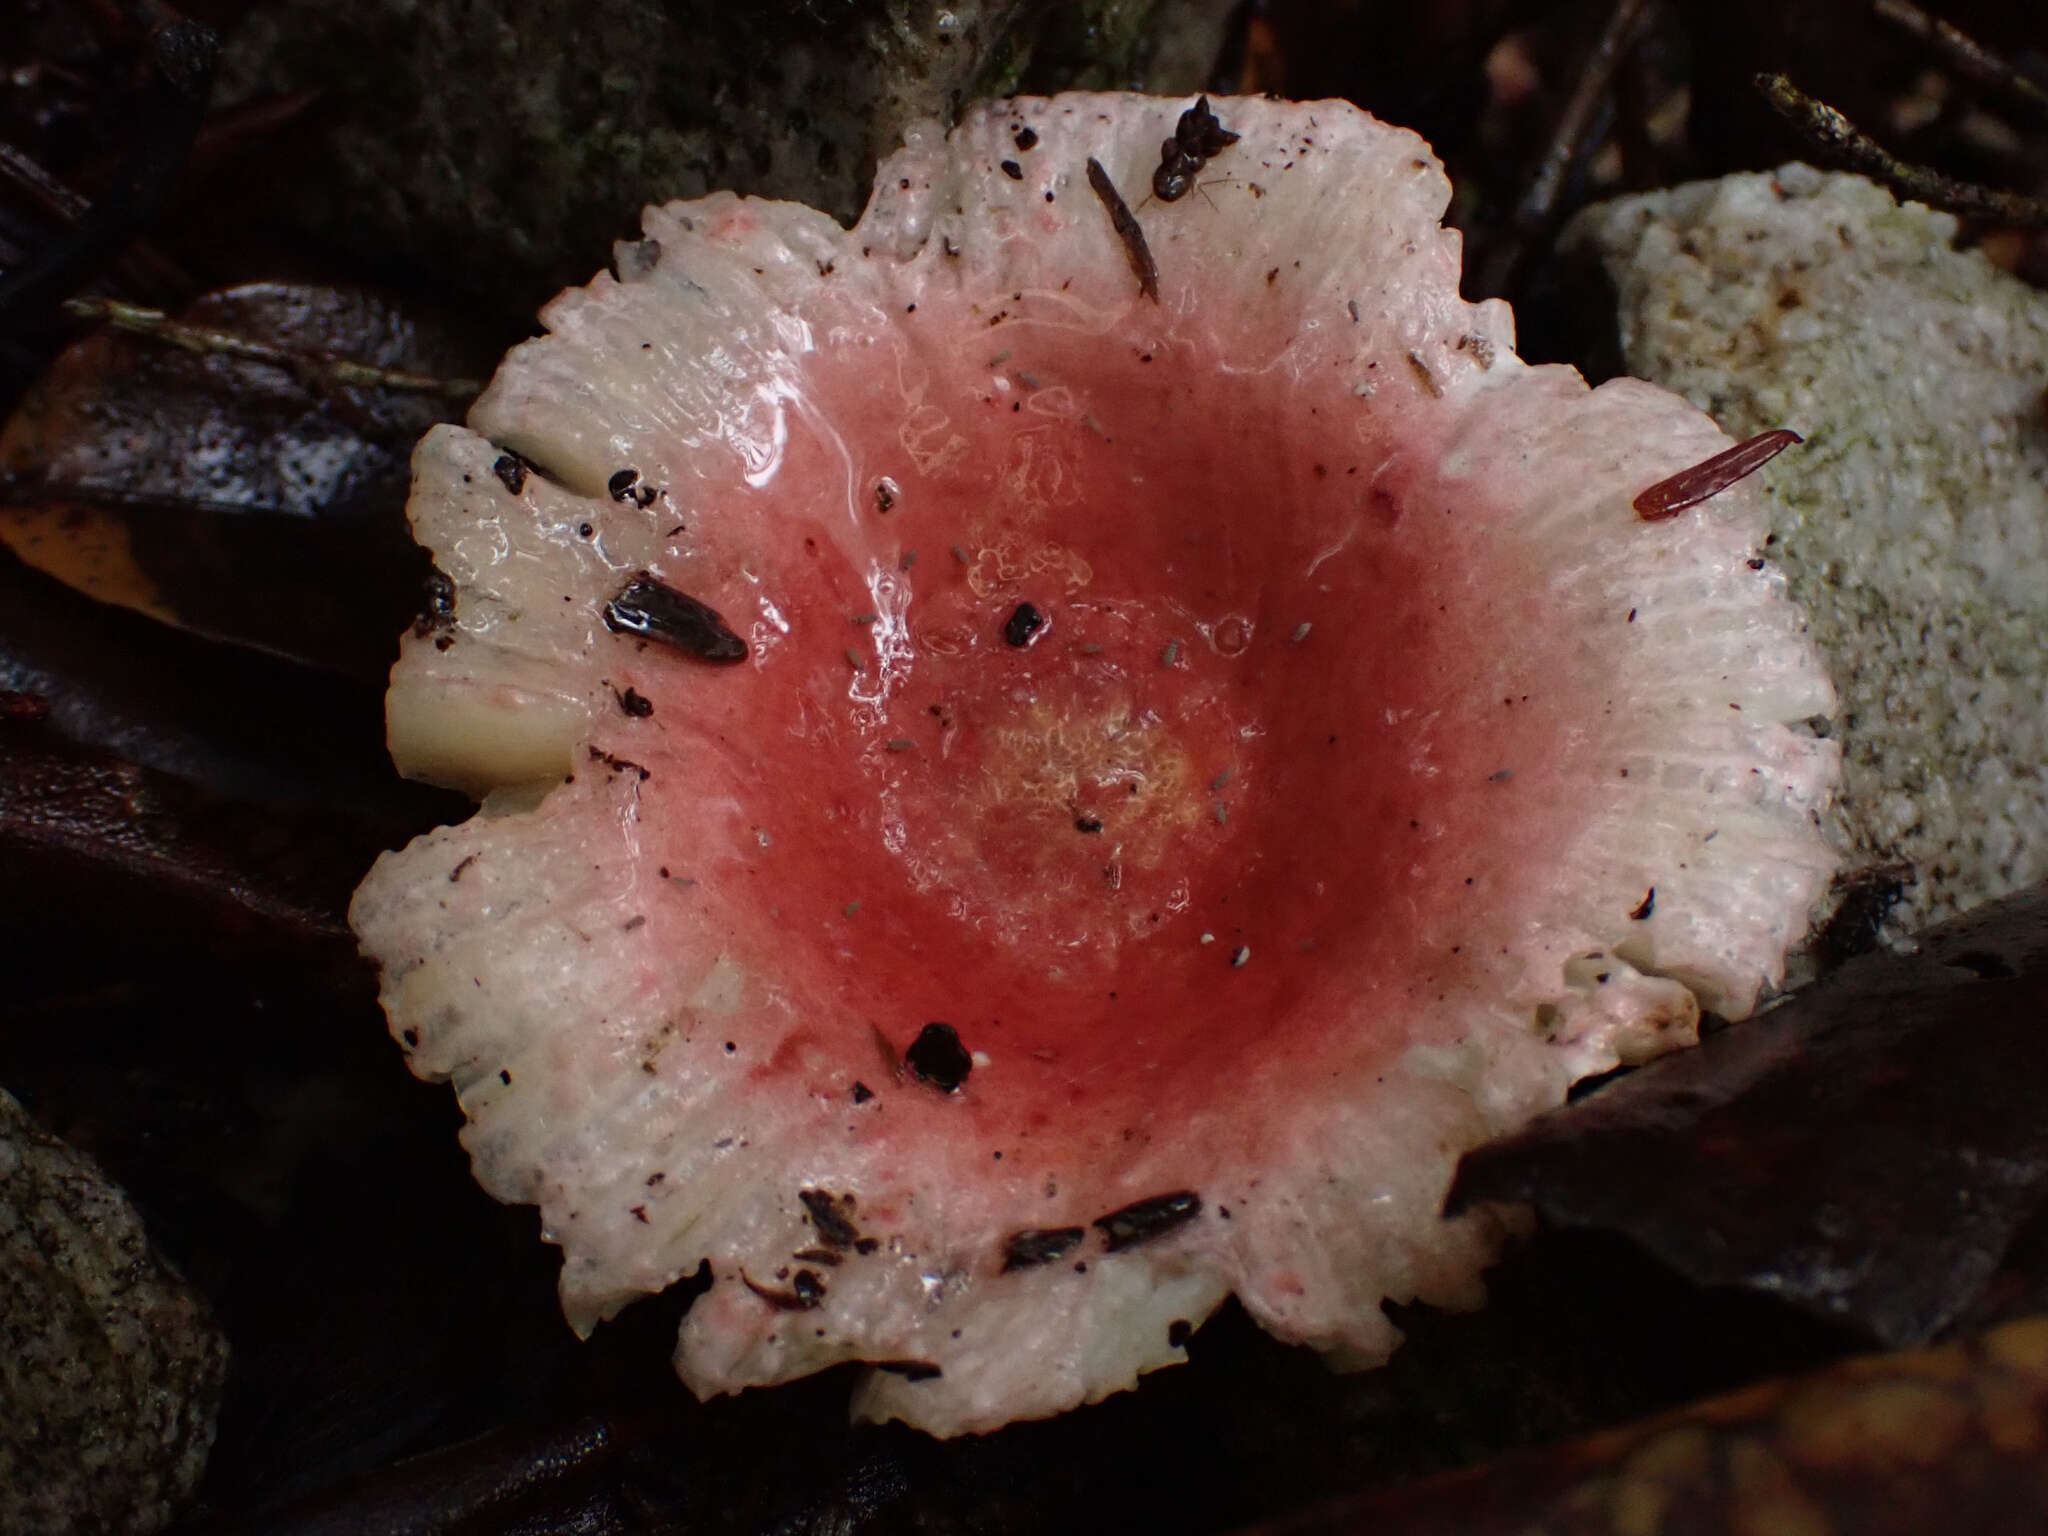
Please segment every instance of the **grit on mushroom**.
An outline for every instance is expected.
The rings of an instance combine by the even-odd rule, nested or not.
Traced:
[[[610,274],[556,299],[460,428],[437,428],[417,451],[411,520],[454,590],[445,626],[407,641],[388,706],[400,766],[483,796],[482,812],[379,861],[351,914],[415,1072],[455,1083],[479,1180],[499,1198],[539,1205],[578,1329],[710,1265],[678,1345],[683,1379],[707,1395],[870,1360],[857,1410],[949,1434],[1052,1413],[1132,1385],[1234,1291],[1268,1330],[1364,1366],[1395,1346],[1382,1299],[1476,1304],[1499,1219],[1437,1216],[1458,1153],[1561,1101],[1572,1080],[1691,1040],[1701,1006],[1737,1017],[1779,973],[1835,863],[1816,826],[1837,770],[1835,748],[1799,726],[1834,703],[1743,486],[1653,524],[1632,499],[1729,445],[1710,419],[1661,389],[1521,363],[1505,305],[1463,303],[1445,179],[1423,141],[1337,102],[1213,101],[1225,131],[1192,197],[1144,198],[1189,102],[1095,94],[997,103],[910,133],[851,232],[808,208],[721,195],[653,210]]]

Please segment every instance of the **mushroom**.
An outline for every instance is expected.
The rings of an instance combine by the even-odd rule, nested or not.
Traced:
[[[1222,144],[1170,205],[1144,194],[1187,104],[1116,94],[995,102],[909,134],[852,231],[805,207],[719,195],[651,210],[608,274],[555,299],[470,414],[420,444],[410,514],[453,597],[407,641],[388,699],[391,751],[405,771],[480,794],[482,812],[379,861],[351,913],[413,1071],[454,1082],[478,1179],[498,1198],[539,1205],[579,1331],[710,1265],[678,1343],[681,1376],[702,1395],[869,1360],[856,1410],[946,1435],[1054,1413],[1133,1385],[1233,1292],[1268,1330],[1363,1367],[1396,1346],[1383,1299],[1476,1306],[1503,1218],[1438,1214],[1458,1154],[1560,1102],[1573,1080],[1692,1040],[1701,1008],[1739,1017],[1776,977],[1836,862],[1816,823],[1838,770],[1833,746],[1805,727],[1833,698],[1742,486],[1655,523],[1631,499],[1728,444],[1708,418],[1664,390],[1520,362],[1504,304],[1462,302],[1445,176],[1423,142],[1341,103],[1214,102]]]

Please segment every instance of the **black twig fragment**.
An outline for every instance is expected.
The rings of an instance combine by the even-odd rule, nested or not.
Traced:
[[[1801,92],[1782,74],[1766,73],[1755,76],[1755,84],[1768,104],[1820,155],[1831,162],[1881,182],[1903,196],[1939,209],[2015,228],[2048,228],[2048,200],[1956,180],[1931,167],[1902,161],[1856,127],[1842,112]]]
[[[717,664],[731,664],[745,660],[749,653],[746,642],[734,633],[718,613],[700,601],[666,585],[645,571],[641,573],[604,606],[603,620],[612,631],[636,634],[669,646],[698,659]]]
[[[824,1242],[834,1248],[850,1247],[860,1238],[860,1230],[842,1213],[837,1198],[825,1190],[810,1188],[799,1191],[799,1198],[812,1220],[813,1225]]]
[[[1065,1227],[1056,1229],[1029,1229],[1016,1232],[1005,1242],[1003,1269],[1005,1273],[1039,1266],[1055,1261],[1078,1247],[1087,1235],[1082,1227]]]
[[[1197,1218],[1202,1210],[1202,1200],[1196,1192],[1181,1191],[1140,1200],[1096,1219],[1092,1224],[1106,1234],[1108,1251],[1114,1252],[1154,1239]]]
[[[1100,162],[1091,156],[1086,163],[1089,185],[1109,213],[1114,230],[1123,246],[1130,266],[1139,283],[1142,294],[1158,303],[1158,270],[1141,227]]]

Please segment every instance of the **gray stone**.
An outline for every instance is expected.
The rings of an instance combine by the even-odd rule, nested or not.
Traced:
[[[14,1100],[0,1091],[0,1491],[0,1536],[59,1536],[70,1532],[138,1536],[162,1528],[198,1482],[212,1441],[228,1351],[203,1302],[151,1247],[136,1210],[88,1159],[37,1128]]]
[[[468,291],[524,313],[564,284],[586,281],[616,239],[636,233],[641,206],[725,189],[808,202],[850,222],[865,204],[874,166],[917,118],[952,118],[970,97],[1078,85],[1197,90],[1220,44],[1227,7],[1218,0],[1098,0],[1047,6],[1028,0],[371,0],[279,0],[251,9],[228,43],[215,100],[224,104],[272,91],[319,90],[329,154],[316,173],[279,190],[280,214],[383,265],[421,265]]]
[[[1918,881],[1894,917],[1908,930],[2048,878],[2048,417],[2048,297],[1952,244],[1956,222],[1860,179],[1795,165],[1624,199],[1586,210],[1567,233],[1567,248],[1596,258],[1619,294],[1619,337],[1628,370],[1685,394],[1737,437],[1789,425],[1808,439],[1762,472],[1775,530],[1768,548],[1810,616],[1840,694],[1845,777],[1832,831],[1856,863],[1910,862]]]

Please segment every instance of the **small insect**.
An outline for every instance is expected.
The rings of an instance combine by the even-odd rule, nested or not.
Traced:
[[[1162,202],[1173,202],[1184,196],[1207,161],[1238,141],[1241,136],[1224,128],[1211,109],[1204,94],[1178,120],[1174,136],[1161,144],[1161,163],[1153,173],[1153,193]]]
[[[1799,434],[1786,428],[1763,432],[1649,487],[1635,498],[1632,505],[1643,522],[1664,521],[1730,487],[1756,471],[1787,448],[1804,441]]]
[[[1092,157],[1087,160],[1087,173],[1090,186],[1109,213],[1114,230],[1124,247],[1127,259],[1144,295],[1158,302],[1158,270],[1140,225],[1100,162]]]

